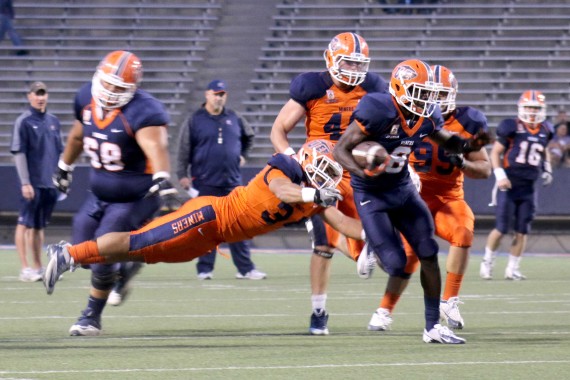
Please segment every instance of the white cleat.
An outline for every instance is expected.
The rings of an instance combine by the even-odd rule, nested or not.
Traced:
[[[525,276],[521,273],[519,269],[512,269],[508,266],[505,271],[505,279],[509,280],[513,280],[517,281],[522,280],[526,280],[526,276]]]
[[[391,325],[393,320],[391,315],[388,309],[382,308],[378,308],[371,318],[368,325],[368,330],[373,331],[386,331],[391,329]]]
[[[73,271],[75,268],[73,259],[66,248],[70,246],[70,244],[64,241],[59,242],[61,243],[48,245],[47,249],[48,263],[46,267],[43,280],[47,293],[48,294],[52,294],[56,283],[61,277],[63,273],[69,270]]]
[[[252,269],[252,270],[244,274],[238,273],[234,276],[238,279],[260,280],[266,279],[267,275],[266,273],[259,271],[256,269]]]
[[[451,297],[446,301],[441,300],[440,305],[440,318],[445,321],[448,326],[453,329],[464,329],[464,321],[460,314],[458,305],[463,304],[458,297]]]
[[[376,256],[373,251],[369,249],[368,243],[366,243],[359,256],[357,262],[357,272],[360,278],[367,279],[371,277],[375,268],[377,265],[377,261]]]
[[[428,331],[424,329],[423,337],[423,341],[426,343],[456,344],[464,344],[466,340],[457,336],[447,327],[440,324],[436,324],[432,329]]]
[[[491,280],[492,278],[493,263],[490,263],[484,260],[483,260],[480,265],[480,273],[479,273],[481,278],[487,280]]]

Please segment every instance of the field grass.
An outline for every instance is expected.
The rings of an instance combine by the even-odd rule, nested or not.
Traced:
[[[85,306],[90,272],[83,270],[66,274],[51,296],[47,296],[41,283],[22,283],[17,280],[18,262],[14,251],[2,250],[0,258],[0,379],[335,379],[561,379],[570,377],[570,258],[558,256],[536,256],[523,259],[523,271],[530,279],[513,283],[500,279],[507,259],[500,257],[497,264],[497,280],[481,281],[477,274],[480,257],[474,256],[462,290],[462,312],[467,327],[459,334],[468,340],[462,347],[422,343],[423,315],[422,293],[416,276],[395,311],[393,329],[384,333],[366,331],[366,326],[384,288],[386,276],[378,271],[370,281],[356,277],[354,264],[343,257],[335,257],[328,303],[330,337],[314,337],[307,334],[310,310],[308,254],[255,253],[255,260],[259,268],[269,273],[268,279],[261,281],[236,280],[232,263],[219,256],[214,281],[196,281],[194,263],[145,266],[135,282],[136,287],[126,305],[106,308],[103,321],[104,335],[92,338],[69,337],[67,331]]]

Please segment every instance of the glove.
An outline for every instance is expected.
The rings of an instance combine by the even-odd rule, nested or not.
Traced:
[[[335,188],[327,188],[317,189],[306,187],[301,190],[301,196],[304,203],[313,202],[318,205],[324,207],[328,207],[334,205],[338,201],[343,199],[342,195],[341,195],[339,190]]]
[[[545,161],[543,164],[543,172],[541,176],[541,177],[543,181],[543,186],[549,186],[553,182],[552,167],[550,163]]]
[[[72,175],[73,167],[67,164],[60,159],[58,163],[58,168],[56,172],[52,177],[52,181],[54,185],[60,192],[64,194],[68,194],[70,185],[72,181]]]
[[[422,185],[420,177],[410,164],[408,164],[408,169],[412,182],[414,185],[418,193],[420,193]]]
[[[165,198],[172,198],[179,192],[172,184],[169,180],[171,176],[166,172],[158,172],[153,175],[153,180],[152,184],[144,198],[155,196],[159,196]]]
[[[466,165],[464,155],[462,154],[449,154],[449,158],[450,164],[460,169],[464,169]]]
[[[468,153],[474,151],[478,151],[486,145],[492,142],[493,140],[492,136],[486,131],[481,130],[476,133],[473,137],[464,141],[462,148],[462,153]]]
[[[334,188],[323,188],[315,191],[314,202],[315,203],[320,206],[327,207],[334,205],[338,201],[343,199],[343,197],[338,189]]]

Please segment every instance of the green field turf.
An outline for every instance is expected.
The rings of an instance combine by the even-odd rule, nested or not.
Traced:
[[[22,283],[17,280],[18,264],[14,251],[0,250],[0,379],[347,379],[570,379],[570,257],[528,257],[523,260],[523,271],[530,279],[513,283],[501,279],[507,258],[500,257],[497,264],[497,280],[481,281],[477,274],[480,257],[474,256],[462,290],[462,312],[467,328],[458,334],[468,339],[465,346],[449,346],[422,343],[423,301],[417,275],[396,309],[392,331],[382,333],[366,331],[369,318],[376,308],[387,277],[378,271],[371,280],[361,280],[356,276],[354,264],[344,257],[335,257],[328,303],[330,337],[314,337],[307,334],[310,309],[308,254],[254,254],[258,267],[268,273],[268,279],[261,281],[236,280],[232,263],[219,256],[214,281],[196,281],[194,263],[147,265],[135,281],[135,288],[127,303],[119,307],[107,307],[103,320],[104,336],[88,338],[69,337],[67,331],[85,305],[90,273],[84,270],[66,274],[51,296],[47,296],[41,283]]]

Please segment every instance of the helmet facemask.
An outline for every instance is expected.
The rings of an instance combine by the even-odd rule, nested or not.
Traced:
[[[92,81],[92,95],[97,105],[105,109],[111,109],[120,108],[127,104],[133,97],[137,87],[136,84],[130,84],[126,83],[120,78],[114,75],[105,73],[101,70],[97,70]],[[115,91],[108,90],[103,82],[104,82],[110,87],[114,88]],[[118,88],[124,91],[117,91]]]
[[[329,141],[321,140],[313,140],[303,145],[298,153],[298,160],[302,167],[311,186],[317,189],[328,187],[331,188],[336,188],[342,179],[343,167],[332,158],[332,145]]]
[[[333,63],[327,66],[330,74],[340,82],[350,86],[356,86],[360,84],[364,81],[369,68],[370,58],[363,54],[357,53],[353,53],[350,55],[344,55],[340,54],[336,55],[331,54],[329,49],[325,53],[325,60],[327,53],[331,55],[330,61]]]
[[[438,103],[439,92],[441,88],[439,83],[430,82],[418,83],[413,82],[406,87],[402,80],[402,85],[405,90],[405,95],[396,98],[399,104],[412,113],[421,117],[428,117],[432,115]]]

